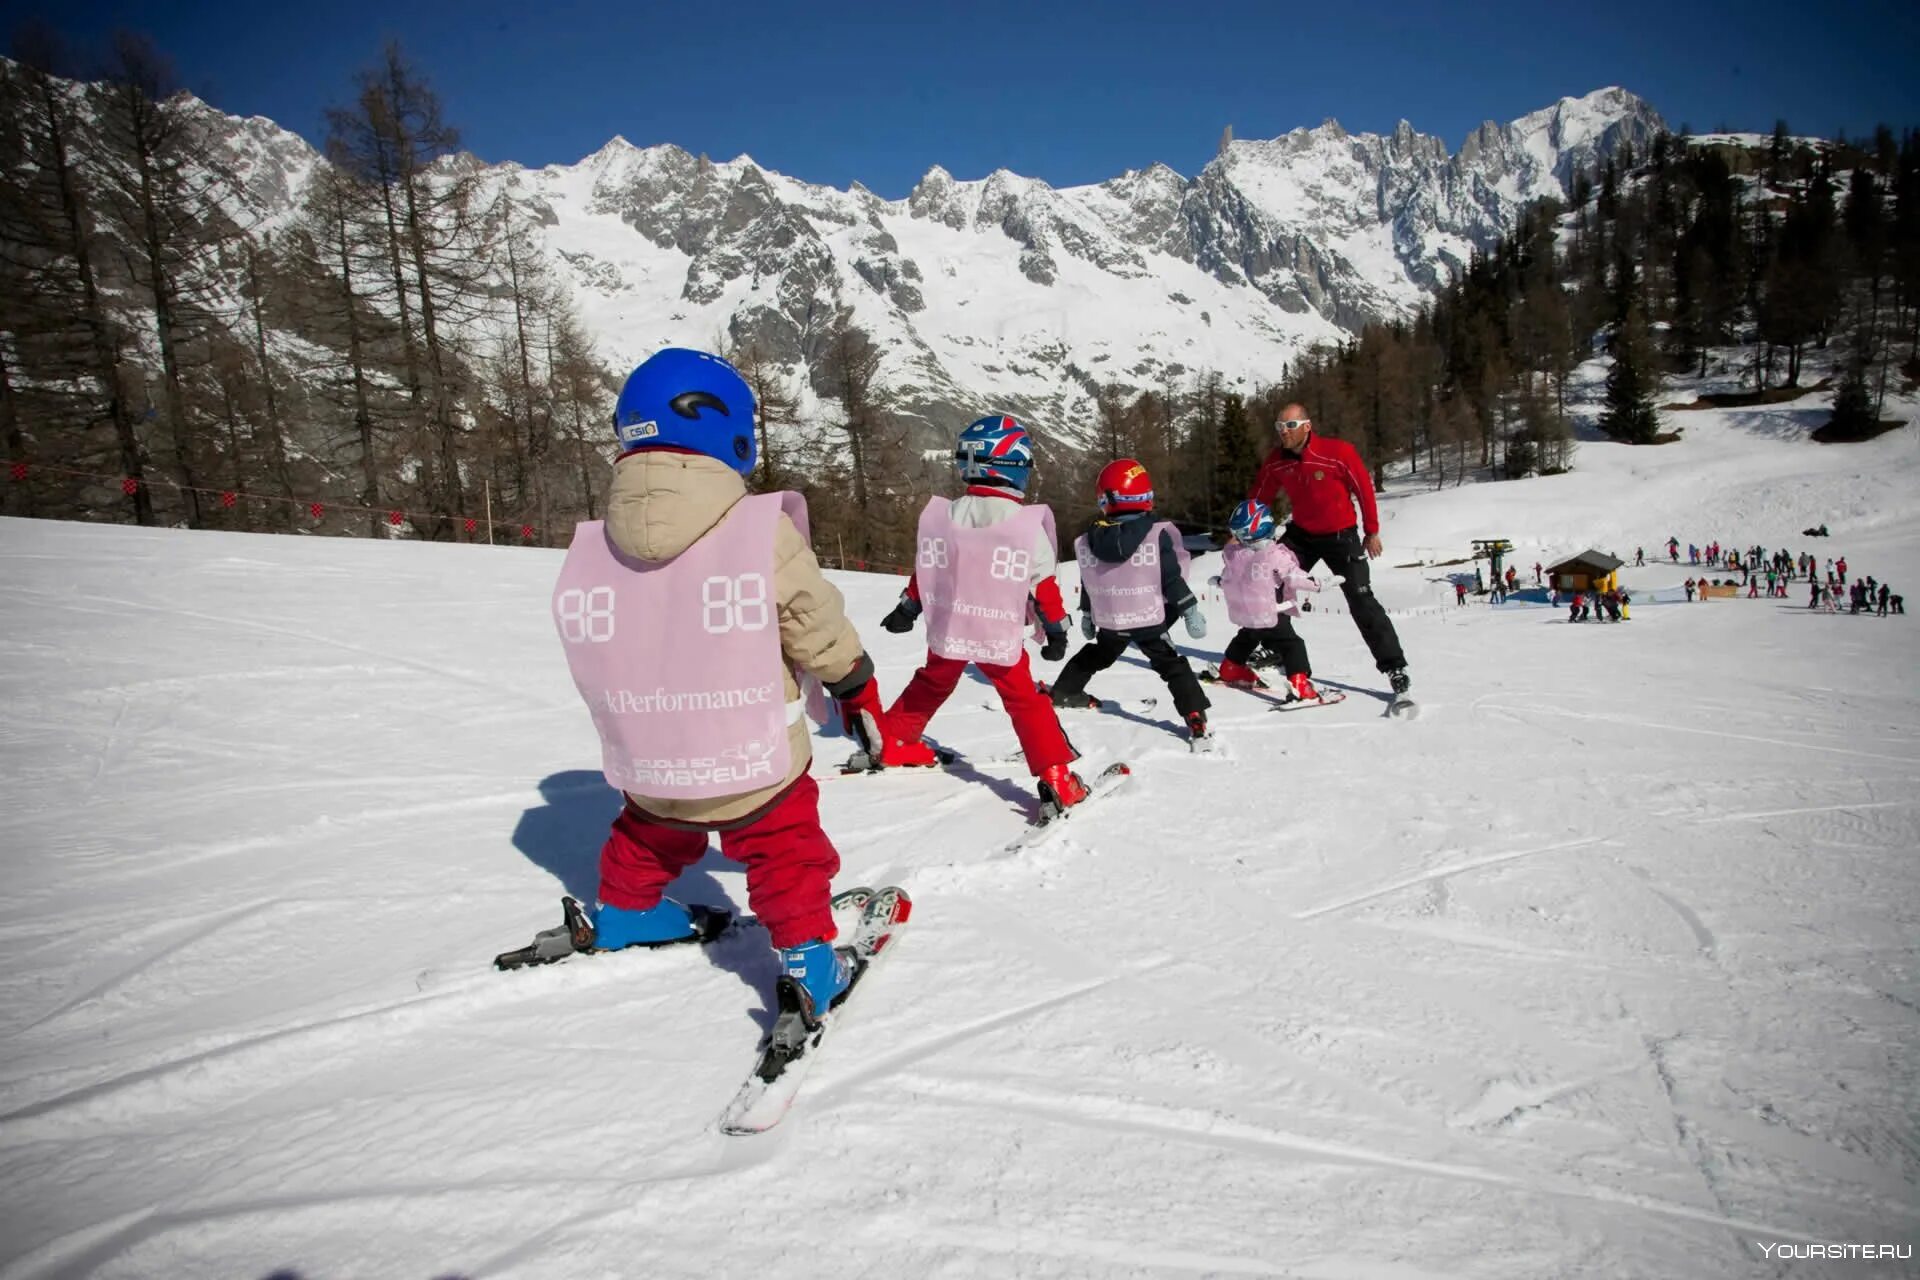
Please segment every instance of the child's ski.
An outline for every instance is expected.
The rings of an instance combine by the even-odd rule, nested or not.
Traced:
[[[1260,698],[1274,704],[1272,709],[1278,711],[1294,711],[1319,706],[1330,706],[1346,700],[1347,695],[1343,692],[1326,688],[1319,689],[1319,697],[1312,699],[1298,699],[1286,685],[1270,686],[1264,683],[1258,686],[1228,683],[1220,679],[1217,665],[1208,664],[1197,676],[1202,683],[1233,689]]]
[[[1038,845],[1053,835],[1084,809],[1111,794],[1125,784],[1132,776],[1129,766],[1122,761],[1107,766],[1103,771],[1088,783],[1089,794],[1077,804],[1064,808],[1051,799],[1043,799],[1038,814],[1026,831],[1009,843],[1003,853],[1014,854]]]
[[[835,896],[833,907],[837,919],[857,909],[850,942],[841,949],[850,951],[855,970],[852,983],[825,1015],[810,1021],[805,1012],[805,1000],[796,980],[783,974],[776,984],[778,1014],[753,1070],[720,1117],[719,1126],[723,1134],[742,1135],[764,1132],[777,1125],[787,1112],[818,1055],[829,1030],[843,1023],[849,999],[866,985],[877,962],[892,951],[900,931],[911,915],[912,901],[899,886],[875,890],[859,888]]]
[[[1133,713],[1140,714],[1153,710],[1157,706],[1158,698],[1151,696],[1136,699],[1118,700],[1103,700],[1088,694],[1082,694],[1085,704],[1067,704],[1055,703],[1056,708],[1063,711],[1090,710],[1119,714]],[[1051,689],[1047,683],[1039,683],[1038,690],[1051,699]]]

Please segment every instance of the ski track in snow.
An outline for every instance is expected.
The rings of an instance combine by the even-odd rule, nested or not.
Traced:
[[[1070,1098],[1038,1100],[976,1081],[959,1087],[950,1081],[924,1082],[927,1095],[915,1099],[932,1104],[985,1106],[997,1112],[1021,1112],[1038,1120],[1082,1126],[1102,1132],[1126,1131],[1182,1142],[1223,1147],[1262,1155],[1278,1152],[1382,1168],[1412,1175],[1478,1183],[1533,1195],[1562,1197],[1629,1206],[1644,1211],[1773,1238],[1810,1243],[1820,1238],[1771,1225],[1729,1218],[1721,1214],[1625,1192],[1597,1188],[1556,1186],[1487,1170],[1410,1158],[1350,1145],[1221,1122],[1217,1117],[1169,1112],[1135,1105],[1093,1104]]]
[[[1443,881],[1451,877],[1487,867],[1545,854],[1606,844],[1606,840],[1600,837],[1588,837],[1472,859],[1445,866],[1331,903],[1295,913],[1296,920],[1308,920],[1369,902],[1420,884]]]
[[[968,684],[930,727],[965,759],[952,770],[840,778],[843,738],[816,739],[823,819],[844,860],[839,882],[908,885],[916,920],[776,1131],[750,1140],[720,1136],[713,1122],[750,1065],[776,966],[755,928],[697,952],[622,955],[497,976],[488,959],[552,923],[560,892],[591,893],[597,850],[615,803],[544,614],[559,554],[0,521],[0,700],[0,857],[0,1278],[302,1275],[508,1280],[648,1274],[1432,1277],[1897,1275],[1902,1264],[1768,1261],[1762,1243],[1920,1244],[1920,695],[1909,625],[1736,602],[1637,605],[1631,624],[1571,626],[1539,606],[1454,608],[1444,567],[1473,538],[1504,531],[1524,563],[1583,548],[1750,536],[1800,551],[1799,527],[1829,518],[1834,552],[1901,585],[1920,580],[1920,521],[1895,502],[1920,482],[1920,449],[1901,431],[1851,451],[1815,450],[1728,412],[1694,414],[1651,472],[1635,451],[1584,444],[1573,477],[1388,496],[1377,585],[1411,654],[1421,719],[1395,723],[1349,618],[1332,609],[1301,618],[1318,674],[1351,693],[1344,704],[1288,717],[1225,689],[1211,692],[1222,751],[1191,755],[1152,672],[1126,661],[1092,683],[1125,712],[1067,721],[1087,769],[1124,758],[1137,776],[1042,846],[1000,858],[1033,811],[1032,784],[992,695]],[[835,574],[892,697],[924,652],[924,636],[878,632],[899,579]],[[683,882],[690,900],[746,906],[741,869],[714,856]],[[1181,647],[1213,659],[1233,630],[1211,600],[1209,640]],[[1629,573],[1650,594],[1698,570],[1684,564]]]

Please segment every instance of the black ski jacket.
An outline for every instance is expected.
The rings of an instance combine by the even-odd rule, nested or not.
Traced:
[[[1102,563],[1117,563],[1129,559],[1137,552],[1156,522],[1152,513],[1131,513],[1114,518],[1097,520],[1086,533],[1089,550]],[[1178,534],[1164,531],[1160,535],[1159,560],[1162,592],[1167,611],[1160,626],[1135,629],[1144,632],[1164,630],[1197,602],[1182,574],[1175,543]],[[1083,587],[1078,606],[1084,612],[1092,608]]]

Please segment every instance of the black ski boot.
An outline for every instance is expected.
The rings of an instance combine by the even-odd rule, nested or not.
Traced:
[[[1074,693],[1060,693],[1047,684],[1041,683],[1037,687],[1040,692],[1045,695],[1056,708],[1069,709],[1088,709],[1097,708],[1101,705],[1098,699],[1084,692]]]

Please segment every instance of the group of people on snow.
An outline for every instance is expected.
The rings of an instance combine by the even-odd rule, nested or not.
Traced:
[[[1892,592],[1889,585],[1869,575],[1855,579],[1850,585],[1838,578],[1823,583],[1817,580],[1812,582],[1808,608],[1838,612],[1840,607],[1839,594],[1844,590],[1848,595],[1847,611],[1851,614],[1872,613],[1880,617],[1904,614],[1904,597]]]
[[[1739,581],[1688,577],[1683,585],[1688,602],[1707,598],[1707,586],[1745,588],[1746,598],[1788,598],[1790,585],[1804,578],[1810,587],[1808,608],[1839,612],[1844,592],[1849,613],[1877,612],[1878,616],[1904,613],[1904,599],[1870,576],[1848,583],[1849,565],[1845,555],[1821,559],[1810,553],[1793,554],[1784,548],[1769,553],[1758,544],[1741,551],[1712,542],[1702,549],[1689,545],[1690,562],[1716,566],[1741,575]],[[1668,544],[1670,558],[1677,560],[1678,540],[1670,537]],[[1644,563],[1642,550],[1636,550],[1636,563]],[[1826,536],[1825,525],[1821,525],[1820,536]]]
[[[725,856],[745,863],[749,904],[779,953],[795,1014],[814,1027],[857,977],[859,955],[836,945],[830,886],[840,859],[821,826],[804,709],[812,686],[832,699],[862,768],[930,767],[941,757],[922,735],[971,664],[996,688],[1038,788],[1043,816],[1064,813],[1090,796],[1057,712],[1096,705],[1086,686],[1132,646],[1165,681],[1196,750],[1211,739],[1202,681],[1167,636],[1176,620],[1197,640],[1208,628],[1187,578],[1188,554],[1176,526],[1155,516],[1152,480],[1138,460],[1118,458],[1101,470],[1094,495],[1100,515],[1076,540],[1082,644],[1049,687],[1035,681],[1024,644],[1030,619],[1039,622],[1044,660],[1066,657],[1069,610],[1056,579],[1054,515],[1026,499],[1034,456],[1027,430],[1010,415],[983,417],[960,433],[952,460],[963,494],[929,500],[919,519],[913,575],[881,627],[900,634],[925,621],[928,655],[891,706],[882,705],[874,663],[810,547],[805,500],[797,493],[749,494],[745,481],[756,465],[755,396],[726,360],[675,347],[651,355],[625,381],[614,416],[620,446],[605,521],[578,526],[552,604],[573,678],[601,735],[604,773],[625,799],[600,854],[599,908],[589,919],[574,903],[550,955],[707,940],[717,913],[668,898],[667,887],[702,857],[714,832]],[[1232,511],[1219,584],[1236,631],[1218,668],[1222,684],[1257,690],[1261,649],[1285,672],[1287,699],[1317,700],[1306,647],[1290,622],[1316,563],[1339,575],[1349,610],[1398,700],[1411,685],[1393,624],[1371,592],[1368,561],[1382,552],[1370,475],[1352,445],[1316,435],[1304,406],[1287,405],[1249,496]],[[1293,514],[1283,534],[1271,506],[1284,493]]]
[[[1621,588],[1608,588],[1604,590],[1593,589],[1575,590],[1569,600],[1569,622],[1579,622],[1588,620],[1618,622],[1630,619],[1631,594],[1626,590]]]
[[[1487,588],[1485,575],[1482,569],[1475,565],[1472,593],[1489,595],[1489,602],[1495,604],[1504,603],[1508,597],[1520,588],[1518,569],[1510,564],[1503,574],[1494,576],[1491,589]],[[1469,588],[1463,576],[1455,575],[1452,580],[1456,595],[1456,606],[1466,605]],[[1541,585],[1541,567],[1537,562],[1534,566],[1535,586]]]

